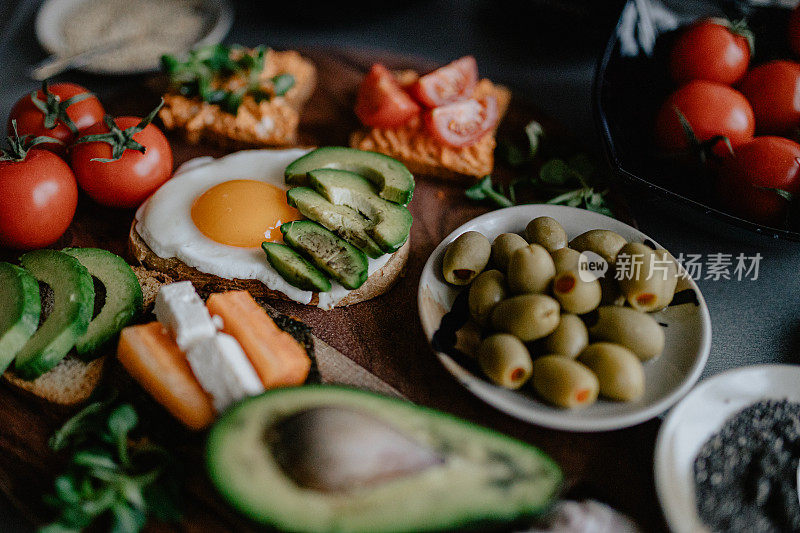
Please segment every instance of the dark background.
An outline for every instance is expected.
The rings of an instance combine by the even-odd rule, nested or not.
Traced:
[[[587,150],[600,154],[601,143],[593,121],[591,91],[595,65],[621,10],[623,1],[577,0],[573,1],[449,0],[402,2],[329,2],[323,7],[304,1],[273,2],[241,0],[235,3],[237,17],[228,41],[247,45],[266,44],[279,48],[327,46],[379,49],[417,55],[445,63],[468,53],[476,56],[482,75],[511,86],[516,97],[536,105],[570,131]],[[630,196],[629,201],[640,228],[674,253],[725,253],[763,256],[758,281],[702,281],[698,282],[710,308],[713,327],[712,353],[704,376],[738,366],[763,362],[797,362],[800,303],[800,245],[752,235],[684,213],[662,200]],[[16,98],[38,86],[25,75],[29,66],[45,57],[33,35],[33,19],[39,0],[0,0],[0,113],[4,118]],[[128,78],[101,78],[68,73],[66,77],[102,94],[138,81]],[[23,531],[29,529],[4,502],[0,501],[0,530]],[[685,15],[693,18],[710,12],[704,2],[674,2]]]

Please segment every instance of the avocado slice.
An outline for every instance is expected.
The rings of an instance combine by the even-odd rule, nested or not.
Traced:
[[[280,228],[283,234],[284,241],[306,258],[314,265],[348,289],[354,290],[361,286],[366,280],[368,276],[368,260],[365,254],[317,223],[309,220],[301,220],[282,224]]]
[[[301,214],[325,227],[364,252],[370,257],[377,258],[384,254],[383,250],[368,234],[368,228],[369,222],[357,212],[347,207],[334,205],[314,190],[307,187],[295,187],[287,191],[287,201],[289,205],[298,209]]]
[[[52,289],[54,302],[52,311],[17,355],[15,363],[15,371],[23,379],[32,380],[56,366],[67,354],[81,336],[85,334],[92,316],[94,303],[94,290],[92,278],[87,269],[75,258],[65,253],[54,250],[37,250],[24,254],[20,259],[21,264],[32,276]]]
[[[0,295],[0,373],[4,372],[19,351],[36,331],[39,323],[41,310],[41,303],[39,287],[37,281],[24,269],[6,262],[0,262],[0,287],[4,287]]]
[[[95,353],[110,341],[141,312],[143,305],[143,295],[138,279],[129,264],[116,254],[97,248],[67,248],[63,252],[77,259],[87,269],[89,274],[100,281],[105,288],[105,300],[99,312],[89,323],[86,333],[78,339],[75,345],[76,352],[80,356],[90,355]]]
[[[372,184],[362,176],[348,171],[329,169],[318,169],[308,173],[312,187],[334,205],[348,207],[366,217],[371,223],[367,230],[370,235],[386,253],[392,253],[399,249],[408,239],[412,223],[412,215],[407,208],[388,201],[378,196]]]
[[[243,402],[226,412],[209,432],[206,451],[208,475],[222,496],[235,508],[258,523],[282,530],[301,532],[384,532],[428,531],[485,526],[490,523],[504,523],[546,512],[561,489],[562,475],[558,466],[537,448],[441,412],[364,391],[335,386],[315,385],[272,390]],[[393,458],[391,466],[380,460],[388,456]]]
[[[327,277],[297,252],[288,245],[263,241],[262,247],[271,266],[290,284],[303,290],[319,292],[326,292],[331,290],[331,284]]]
[[[394,203],[405,205],[411,201],[415,184],[413,175],[401,162],[382,154],[364,151],[346,147],[324,147],[314,150],[290,164],[285,171],[285,180],[287,184],[304,186],[308,185],[307,173],[313,170],[325,168],[345,170],[357,173],[367,178],[378,187],[380,196]]]

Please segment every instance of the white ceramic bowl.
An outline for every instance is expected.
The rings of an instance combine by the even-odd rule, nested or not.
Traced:
[[[45,0],[37,12],[35,23],[35,31],[37,39],[42,47],[49,53],[53,55],[63,55],[68,54],[62,32],[62,25],[65,15],[85,0]],[[233,9],[228,0],[203,0],[203,4],[211,19],[207,26],[207,31],[196,41],[195,46],[199,46],[221,42],[229,31],[233,23]],[[90,64],[75,69],[96,74],[113,75],[128,75],[159,70],[160,64],[154,64],[151,68],[143,69],[128,69],[122,70],[110,69]]]
[[[708,531],[697,514],[694,477],[694,461],[703,444],[714,434],[718,432],[726,420],[748,406],[765,399],[786,399],[800,403],[800,365],[758,365],[739,368],[722,373],[705,380],[683,399],[669,414],[660,429],[656,444],[654,467],[656,491],[669,526],[674,533],[695,533]]]
[[[646,390],[643,398],[635,402],[625,403],[601,400],[584,409],[567,410],[553,407],[537,399],[526,385],[521,391],[512,391],[494,385],[482,377],[471,373],[446,354],[437,351],[438,357],[447,370],[475,395],[497,408],[522,420],[550,428],[572,431],[590,432],[613,430],[637,424],[659,415],[686,394],[700,376],[709,355],[711,339],[711,322],[706,304],[695,282],[690,283],[696,294],[698,305],[692,303],[672,306],[653,315],[659,322],[666,325],[666,345],[664,353],[658,359],[644,363],[646,379]],[[636,229],[615,219],[592,212],[570,207],[536,204],[512,207],[491,212],[471,220],[454,231],[433,251],[422,272],[418,294],[418,303],[422,326],[430,343],[444,315],[451,307],[461,289],[447,284],[442,277],[442,260],[446,247],[460,234],[472,230],[482,233],[491,240],[503,232],[522,232],[529,221],[538,216],[551,216],[562,224],[570,239],[590,229],[606,229],[615,231],[630,241],[644,242],[649,237]]]

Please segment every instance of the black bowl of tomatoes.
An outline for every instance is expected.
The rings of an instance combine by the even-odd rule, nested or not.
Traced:
[[[796,11],[774,7],[743,7],[744,3],[705,4],[706,11],[678,28],[658,34],[652,54],[623,55],[617,28],[608,42],[597,68],[594,93],[595,116],[602,133],[606,155],[618,178],[648,193],[659,195],[739,227],[775,237],[800,241],[800,6]]]

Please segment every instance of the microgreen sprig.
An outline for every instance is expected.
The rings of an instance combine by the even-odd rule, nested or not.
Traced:
[[[56,451],[69,451],[72,455],[65,472],[54,480],[54,493],[44,498],[58,513],[57,521],[40,528],[40,533],[78,532],[105,519],[110,523],[109,530],[121,533],[135,533],[141,530],[150,514],[166,521],[177,521],[180,517],[176,504],[177,482],[173,474],[174,462],[166,450],[143,438],[135,439],[130,437],[138,425],[138,416],[132,405],[117,401],[116,394],[112,394],[108,399],[90,404],[64,424],[50,439],[50,446]]]
[[[607,200],[608,190],[604,185],[604,181],[597,173],[595,165],[591,158],[585,154],[579,153],[567,159],[553,158],[546,160],[533,175],[515,180],[505,187],[499,184],[493,184],[491,176],[486,176],[477,183],[466,190],[466,197],[476,201],[488,201],[499,207],[508,207],[517,204],[518,189],[525,187],[533,189],[547,204],[577,207],[607,215],[614,216]],[[525,128],[528,145],[524,150],[512,145],[506,146],[506,156],[511,166],[519,167],[532,164],[542,152],[542,143],[545,138],[545,131],[538,122],[532,121]]]

